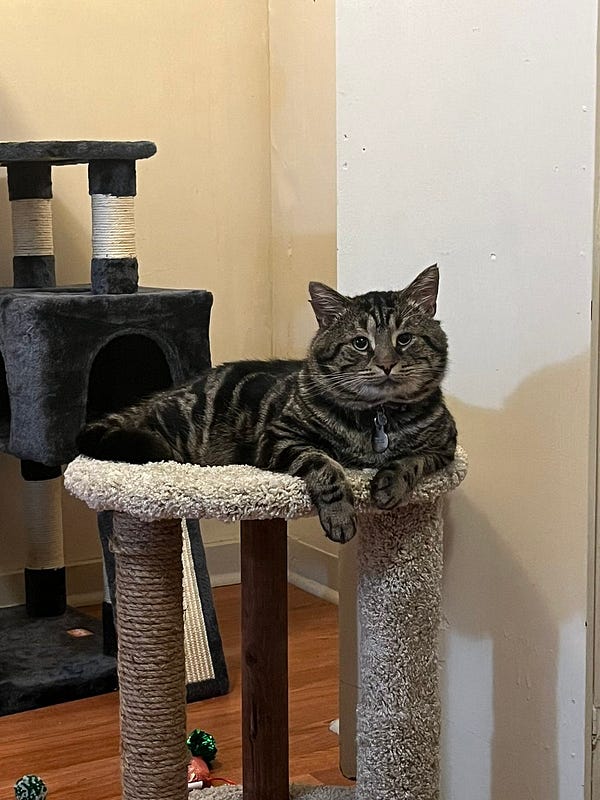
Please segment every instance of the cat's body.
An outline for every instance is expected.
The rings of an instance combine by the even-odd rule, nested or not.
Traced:
[[[446,337],[434,317],[437,288],[437,268],[428,268],[404,292],[380,292],[349,299],[320,284],[311,284],[312,303],[320,325],[305,361],[234,362],[209,370],[185,386],[162,392],[131,408],[111,415],[84,428],[78,442],[81,452],[98,458],[142,463],[164,459],[208,465],[243,463],[303,477],[327,535],[335,541],[347,541],[355,532],[356,523],[352,495],[342,468],[376,468],[371,494],[376,505],[387,510],[398,504],[422,475],[432,472],[453,460],[456,441],[455,425],[443,401],[440,385],[446,366]]]

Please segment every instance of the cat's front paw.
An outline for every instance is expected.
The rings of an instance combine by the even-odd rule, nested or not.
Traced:
[[[102,443],[106,436],[112,429],[111,425],[105,420],[100,420],[88,424],[82,428],[76,437],[76,446],[80,454],[92,457],[95,457],[102,445]]]
[[[76,444],[81,454],[97,459],[138,464],[162,461],[173,459],[173,452],[160,437],[149,431],[116,427],[109,422],[101,420],[85,427],[76,438]]]
[[[357,529],[357,523],[356,512],[352,503],[346,500],[337,502],[324,506],[319,509],[319,518],[322,526],[328,538],[333,541],[339,543],[345,543],[354,537]]]
[[[370,485],[370,492],[373,503],[379,508],[383,510],[390,510],[397,506],[406,496],[409,492],[411,487],[408,477],[400,470],[389,467],[378,471],[373,478]]]

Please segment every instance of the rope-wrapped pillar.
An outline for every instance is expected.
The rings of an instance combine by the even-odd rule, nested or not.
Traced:
[[[358,598],[361,639],[359,646],[360,691],[357,728],[358,766],[356,800],[439,800],[439,762],[440,708],[437,645],[440,620],[442,563],[442,498],[433,501],[408,505],[394,512],[363,514],[360,519]]]
[[[88,172],[92,209],[92,250],[91,277],[92,293],[99,294],[135,293],[138,285],[138,266],[135,241],[134,199],[136,192],[136,160],[90,160]]]
[[[29,461],[21,461],[21,473],[24,480],[23,491],[23,511],[27,537],[27,552],[24,576],[25,580],[26,609],[29,616],[34,617],[62,616],[66,608],[66,583],[63,541],[61,496],[62,488],[61,467],[51,467]]]
[[[51,164],[47,162],[15,162],[7,166],[9,198],[11,207],[13,243],[13,268],[15,288],[36,287],[52,287],[56,285],[51,206],[52,191]]]
[[[120,691],[123,800],[139,800],[142,785],[144,800],[185,800],[187,796],[187,774],[185,669],[183,612],[182,538],[180,520],[142,522],[124,514],[115,513],[112,546],[115,557],[117,607],[117,631],[119,644],[118,669]]]

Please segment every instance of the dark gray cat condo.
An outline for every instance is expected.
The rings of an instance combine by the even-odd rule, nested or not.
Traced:
[[[60,468],[77,454],[74,438],[85,422],[129,404],[153,391],[186,380],[210,363],[208,330],[212,297],[208,291],[138,288],[133,202],[136,191],[136,160],[150,157],[157,151],[153,142],[74,142],[0,143],[0,165],[7,167],[9,197],[12,215],[14,288],[0,289],[0,450],[20,458],[25,487],[25,515],[29,538],[29,553],[25,573],[26,607],[0,611],[0,631],[3,641],[15,640],[11,653],[4,652],[0,661],[0,714],[106,691],[115,687],[114,658],[85,652],[78,662],[79,643],[89,638],[59,635],[65,645],[64,668],[56,669],[59,653],[45,641],[51,628],[40,626],[40,617],[56,617],[65,613],[66,595],[60,507]],[[51,214],[52,166],[87,163],[92,210],[91,285],[56,286]],[[209,643],[218,662],[222,660],[209,588],[207,597],[202,597]],[[193,543],[196,576],[206,595],[205,569],[201,541]],[[98,635],[97,623],[69,609],[68,629],[83,627]],[[41,680],[40,667],[48,659],[48,680]],[[40,638],[40,652],[32,653],[31,642]],[[33,685],[28,678],[37,659]],[[226,691],[226,677],[218,685]]]

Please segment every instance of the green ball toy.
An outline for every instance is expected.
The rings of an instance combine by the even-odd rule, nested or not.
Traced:
[[[37,776],[33,775],[25,775],[15,783],[14,788],[16,800],[45,800],[47,793],[47,788],[43,780]]]
[[[202,757],[207,764],[213,761],[217,753],[216,743],[214,737],[210,734],[200,729],[194,729],[188,736],[186,740],[186,744],[192,755]]]

